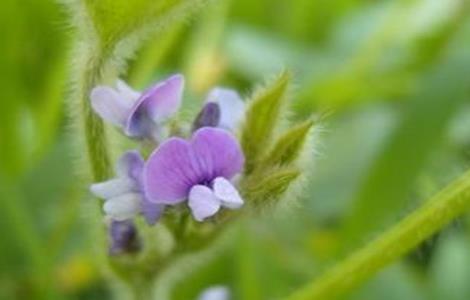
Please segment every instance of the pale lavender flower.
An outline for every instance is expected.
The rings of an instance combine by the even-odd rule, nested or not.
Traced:
[[[177,74],[155,84],[142,93],[137,92],[131,89],[127,84],[122,81],[118,81],[115,88],[107,86],[98,86],[93,89],[90,97],[93,110],[105,120],[121,128],[127,136],[135,138],[148,138],[158,140],[161,134],[162,126],[171,116],[177,112],[180,106],[184,84],[184,79],[182,75]]]
[[[152,153],[145,166],[143,182],[147,198],[154,203],[160,204],[175,205],[188,199],[188,204],[195,219],[201,221],[216,214],[222,207],[233,209],[240,208],[244,203],[237,190],[229,180],[242,170],[244,159],[243,153],[238,142],[230,132],[222,129],[210,127],[205,127],[196,131],[189,141],[176,137],[170,138]]]
[[[230,300],[230,290],[225,286],[213,286],[208,288],[201,293],[197,299],[198,300]]]
[[[140,248],[140,243],[138,237],[136,228],[134,223],[129,220],[124,221],[111,221],[108,234],[110,241],[109,253],[112,255],[118,255],[128,253],[132,253],[137,252]]]
[[[226,129],[234,132],[241,122],[243,118],[245,111],[245,104],[237,92],[231,89],[216,87],[211,90],[207,96],[206,103],[214,103],[218,104],[220,112],[220,117],[218,124],[213,127],[218,127]]]
[[[158,220],[163,210],[163,205],[152,203],[147,200],[143,192],[142,185],[142,175],[144,167],[144,160],[138,151],[128,151],[120,158],[117,164],[116,171],[117,177],[113,179],[104,182],[91,185],[90,190],[96,196],[105,200],[103,208],[104,212],[114,220],[118,221],[122,221],[130,219],[136,216],[137,214],[142,213],[148,223],[153,224]]]

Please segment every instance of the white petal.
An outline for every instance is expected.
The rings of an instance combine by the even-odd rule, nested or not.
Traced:
[[[128,101],[124,98],[115,90],[109,87],[103,86],[96,86],[92,91],[90,96],[91,100],[91,104],[93,109],[100,117],[109,122],[115,125],[120,127],[124,126],[129,114],[132,107],[132,103]]]
[[[223,206],[232,209],[237,209],[241,207],[244,203],[243,199],[242,199],[237,190],[228,180],[222,177],[218,177],[214,180],[213,187],[214,193],[216,197],[220,200]]]
[[[114,220],[121,221],[132,218],[140,212],[140,205],[141,195],[137,193],[129,193],[116,197],[112,198],[106,201],[103,207],[104,212],[108,215]]]
[[[104,199],[108,199],[114,197],[133,191],[135,188],[135,183],[129,178],[115,178],[105,182],[92,184],[90,187],[90,191],[97,197]]]
[[[207,102],[214,102],[218,104],[220,108],[220,118],[219,127],[233,131],[237,128],[239,124],[242,120],[245,112],[245,104],[241,98],[238,93],[233,90],[219,87],[211,90],[207,98]]]
[[[191,188],[189,195],[188,204],[191,209],[194,218],[198,221],[202,221],[207,218],[212,216],[217,213],[220,208],[220,202],[215,196],[212,190],[206,186],[200,185],[196,185]]]
[[[136,91],[130,87],[127,83],[122,80],[118,79],[116,83],[116,88],[120,95],[128,101],[128,102],[133,104],[141,95],[141,93]]]
[[[230,298],[230,293],[227,287],[223,286],[213,286],[203,291],[198,298],[198,300],[229,300]]]

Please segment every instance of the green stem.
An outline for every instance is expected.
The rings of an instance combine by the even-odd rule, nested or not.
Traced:
[[[84,62],[85,66],[83,76],[80,81],[80,87],[79,95],[82,111],[85,134],[86,149],[92,173],[93,180],[97,181],[101,181],[108,178],[111,172],[109,155],[107,148],[107,139],[105,134],[104,125],[102,121],[92,110],[89,97],[91,89],[100,82],[106,61],[106,57],[102,51],[94,51],[90,48]]]
[[[402,256],[415,247],[421,242],[445,226],[454,219],[465,213],[470,206],[470,170],[445,188],[426,203],[368,245],[358,251],[316,280],[308,284],[290,296],[285,300],[299,300],[332,299],[342,295],[349,290],[362,283],[386,266]]]

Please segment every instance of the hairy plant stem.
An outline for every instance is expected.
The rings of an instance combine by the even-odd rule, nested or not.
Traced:
[[[80,102],[82,106],[82,111],[86,148],[89,162],[91,169],[91,174],[94,181],[101,181],[107,179],[111,172],[109,155],[107,147],[107,140],[103,122],[92,110],[89,98],[91,89],[100,82],[106,63],[106,57],[101,50],[94,53],[92,49],[88,49],[88,56],[84,59],[85,67],[84,72],[79,89],[80,91]]]
[[[358,251],[316,280],[302,288],[285,300],[301,300],[334,299],[368,279],[380,270],[406,253],[457,217],[465,213],[470,207],[470,170],[445,188],[426,203],[365,247]]]
[[[89,96],[92,89],[103,81],[104,75],[111,67],[109,51],[106,51],[98,46],[85,48],[85,54],[82,61],[82,65],[78,75],[78,98],[80,105],[82,127],[85,140],[84,141],[90,172],[90,177],[95,183],[109,179],[112,173],[111,163],[108,146],[108,140],[103,122],[92,110]],[[109,268],[106,265],[107,258],[106,247],[106,233],[103,224],[101,211],[99,207],[99,201],[96,201],[96,208],[91,213],[92,238],[99,247],[96,251],[99,251],[99,262],[105,270]],[[137,277],[142,280],[137,280],[132,276],[118,276],[127,285],[129,294],[135,299],[151,299],[151,295],[150,284],[146,278],[141,278],[142,276]],[[110,268],[117,276],[116,268]]]

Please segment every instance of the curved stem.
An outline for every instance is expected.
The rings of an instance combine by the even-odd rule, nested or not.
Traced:
[[[445,188],[426,203],[383,234],[377,239],[358,251],[316,280],[308,284],[290,296],[285,300],[300,300],[333,299],[339,296],[368,279],[380,270],[400,257],[415,247],[421,242],[452,221],[452,220],[466,212],[470,207],[470,170]]]
[[[92,49],[88,49],[88,54],[84,61],[85,65],[83,76],[80,81],[79,94],[84,126],[84,130],[87,153],[92,173],[93,180],[97,181],[101,181],[110,176],[110,161],[107,146],[107,139],[105,134],[104,125],[101,119],[94,114],[91,108],[89,97],[91,89],[98,84],[101,78],[105,64],[106,59],[104,54],[100,51],[94,53]]]

